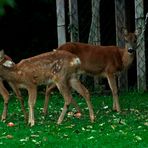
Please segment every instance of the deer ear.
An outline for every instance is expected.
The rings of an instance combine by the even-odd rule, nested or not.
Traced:
[[[123,30],[124,36],[127,36],[128,34],[128,32],[126,28]]]
[[[3,59],[5,55],[4,54],[4,50],[2,50],[4,49],[0,50],[0,60],[2,60]]]
[[[134,33],[135,33],[136,36],[140,35],[142,32],[142,28],[140,27],[136,29]]]
[[[2,50],[4,49],[0,50],[0,55],[4,55],[4,50]]]
[[[121,31],[124,36],[128,35],[128,32],[126,27],[122,27],[121,30]]]
[[[13,61],[7,60],[3,63],[4,68],[5,67],[10,68],[14,67],[15,63]]]

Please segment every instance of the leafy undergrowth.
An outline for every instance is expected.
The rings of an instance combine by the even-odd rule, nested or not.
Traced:
[[[44,95],[40,94],[38,95],[37,102],[35,108],[35,112],[36,124],[34,127],[30,127],[24,122],[24,118],[20,108],[20,104],[14,96],[11,96],[7,120],[6,122],[0,122],[0,147],[22,147],[31,148],[35,147],[62,148],[77,148],[81,147],[85,148],[89,147],[104,148],[123,148],[127,147],[134,148],[148,148],[148,93],[140,93],[132,92],[125,94],[120,94],[120,101],[122,112],[118,113],[112,111],[112,99],[110,95],[106,96],[100,96],[92,95],[91,97],[94,108],[96,119],[94,123],[91,123],[89,117],[89,112],[85,100],[76,94],[73,94],[82,110],[82,117],[79,119],[71,115],[66,115],[61,125],[57,125],[56,123],[61,111],[64,102],[62,97],[56,91],[52,96],[49,105],[48,114],[45,118],[42,113],[44,100]],[[0,102],[0,112],[2,112],[3,106],[3,100],[1,97]],[[25,105],[28,112],[27,103],[27,97],[24,97],[25,101]],[[10,122],[14,122],[14,126],[10,127],[7,124]],[[69,111],[75,112],[75,108],[70,107]]]

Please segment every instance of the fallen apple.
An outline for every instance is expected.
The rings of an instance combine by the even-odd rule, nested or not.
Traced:
[[[14,126],[14,123],[13,122],[9,122],[7,125],[7,126],[12,127]]]
[[[79,112],[78,112],[73,115],[77,118],[79,118],[83,115]]]

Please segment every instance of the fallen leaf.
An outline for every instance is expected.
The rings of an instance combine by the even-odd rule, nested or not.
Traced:
[[[6,138],[11,139],[14,137],[11,135],[7,135]]]
[[[126,124],[125,120],[119,119],[119,124],[126,125]]]
[[[66,134],[63,135],[64,138],[68,138],[68,135]]]
[[[32,142],[36,143],[37,141],[34,139],[32,139]]]
[[[89,139],[87,140],[94,139],[94,137],[92,136],[86,139]]]
[[[106,123],[102,123],[100,124],[98,125],[102,127],[102,126]]]
[[[85,129],[86,128],[82,127],[82,130],[85,131]]]
[[[135,138],[140,141],[143,139],[139,136],[136,136]]]
[[[111,125],[111,127],[113,130],[117,127],[115,125]]]
[[[39,135],[31,135],[31,137],[39,137]]]
[[[69,116],[73,116],[75,114],[72,112],[68,112],[67,115]]]
[[[66,126],[66,128],[72,128],[76,125],[72,124],[70,126]]]
[[[148,126],[148,122],[145,122],[144,125],[147,126]]]
[[[107,109],[108,109],[108,106],[105,106],[102,108]]]
[[[91,125],[89,125],[86,127],[92,129],[94,127]]]
[[[20,139],[21,142],[24,142],[29,140],[29,137],[27,137],[23,139]]]

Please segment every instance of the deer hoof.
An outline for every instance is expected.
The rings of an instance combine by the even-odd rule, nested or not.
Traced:
[[[121,112],[120,108],[115,107],[115,109],[113,106],[113,111],[117,112]]]
[[[0,120],[5,123],[7,121],[5,120],[7,119],[3,118]]]
[[[93,123],[95,119],[95,116],[90,116],[91,122]]]
[[[59,121],[58,119],[57,124],[60,125],[62,121],[60,119]]]
[[[31,127],[32,127],[36,124],[35,123],[32,119],[32,121],[28,121],[28,125]]]
[[[121,112],[120,107],[116,105],[113,105],[113,111],[120,112]]]

